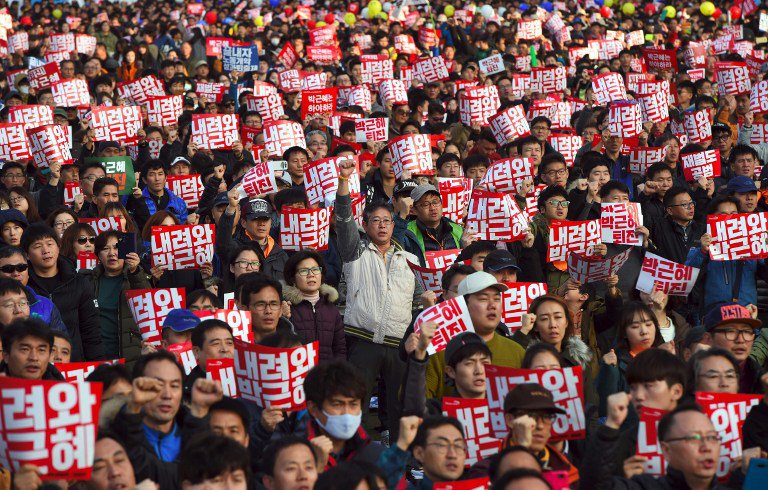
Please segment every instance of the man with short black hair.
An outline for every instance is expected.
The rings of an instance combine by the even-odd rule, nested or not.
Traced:
[[[208,319],[198,323],[191,332],[191,340],[193,351],[197,364],[187,376],[184,387],[185,396],[189,396],[195,381],[199,378],[206,379],[206,365],[208,359],[234,358],[234,339],[232,329],[226,322],[216,319]]]
[[[30,309],[32,301],[31,296],[21,283],[12,279],[0,278],[0,328],[9,325],[17,320],[27,320],[30,316]]]
[[[167,173],[165,165],[161,160],[153,159],[147,162],[141,170],[141,178],[146,187],[142,190],[140,196],[137,189],[131,196],[124,196],[123,203],[133,216],[137,223],[139,229],[143,229],[147,219],[158,211],[163,210],[168,212],[175,216],[182,225],[186,223],[188,215],[186,203],[182,199],[171,192],[166,185],[167,181]]]
[[[203,433],[194,438],[184,449],[181,454],[178,466],[178,480],[181,484],[180,489],[185,490],[193,490],[201,488],[225,488],[229,490],[248,490],[251,476],[248,451],[235,441],[225,436],[209,433]]]
[[[132,489],[136,487],[136,481],[134,469],[128,457],[127,452],[123,444],[115,434],[99,431],[94,448],[94,458],[92,474],[90,482],[95,490]]]
[[[259,274],[254,273],[253,278],[248,278],[243,284],[239,292],[235,290],[235,299],[238,309],[250,311],[252,320],[252,330],[254,337],[254,342],[258,343],[265,337],[275,332],[280,328],[286,328],[291,329],[291,323],[282,318],[282,286],[279,282]]]
[[[249,446],[249,436],[248,431],[251,422],[251,418],[245,406],[238,400],[226,397],[224,397],[209,408],[209,425],[212,432],[226,436],[236,441],[246,448]]]
[[[49,328],[37,320],[28,320],[19,320],[5,327],[2,332],[2,349],[3,359],[0,363],[0,373],[7,376],[33,380],[65,380],[60,372],[50,363],[51,351],[53,344],[53,336]]]
[[[417,483],[410,483],[407,489],[412,490],[432,489],[434,483],[456,481],[460,479],[463,474],[467,447],[462,424],[453,417],[440,415],[426,418],[419,427],[411,448],[414,458],[421,463],[424,473],[423,479]]]
[[[283,158],[288,164],[287,173],[290,177],[291,181],[293,187],[299,187],[304,185],[304,174],[303,170],[304,166],[308,164],[310,160],[309,154],[307,150],[299,146],[294,146],[287,149],[283,154]]]
[[[261,466],[263,472],[262,483],[267,490],[292,490],[298,488],[313,488],[318,476],[317,457],[312,445],[305,439],[294,436],[285,436],[270,444],[264,454]]]

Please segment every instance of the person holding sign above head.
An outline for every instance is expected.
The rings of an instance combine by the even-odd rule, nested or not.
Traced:
[[[580,468],[582,488],[606,488],[636,490],[649,490],[677,488],[704,489],[716,490],[730,488],[719,484],[716,477],[720,452],[720,436],[714,427],[709,417],[696,405],[686,405],[674,409],[662,417],[658,425],[657,434],[661,452],[664,459],[668,464],[665,475],[657,478],[651,475],[643,474],[642,466],[622,476],[611,475],[611,463],[614,453],[619,449],[616,437],[596,437],[591,441],[587,455]],[[623,424],[630,410],[630,401],[634,401],[633,397],[623,392],[618,392],[608,396],[608,419],[605,426],[600,429],[615,430]]]
[[[486,272],[479,271],[468,276],[458,285],[458,295],[463,296],[466,302],[475,332],[487,346],[491,353],[495,365],[506,367],[520,368],[524,353],[524,349],[517,343],[499,333],[499,328],[508,328],[501,322],[502,304],[501,293],[507,291],[507,286],[498,282],[492,275]],[[447,394],[448,388],[444,382],[444,374],[447,369],[446,355],[448,351],[441,351],[428,358],[426,372],[426,398],[438,398]]]
[[[33,380],[64,380],[63,376],[51,363],[51,354],[53,343],[53,335],[48,327],[37,320],[20,319],[3,328],[1,337],[3,352],[3,359],[0,363],[0,375]]]

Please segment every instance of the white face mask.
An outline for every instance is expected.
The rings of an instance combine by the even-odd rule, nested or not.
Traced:
[[[192,90],[192,85],[188,83],[185,83],[184,87],[184,91],[187,92]]]
[[[280,39],[278,38],[271,38],[271,44],[276,47],[277,46],[279,45],[280,41]]]
[[[24,95],[29,94],[29,86],[20,86],[19,88],[19,92]]]

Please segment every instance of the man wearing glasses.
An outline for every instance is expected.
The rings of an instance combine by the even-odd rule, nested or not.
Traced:
[[[720,438],[709,417],[696,405],[689,405],[679,407],[666,414],[660,421],[657,430],[658,438],[664,459],[668,464],[666,475],[656,478],[651,475],[636,472],[634,476],[620,477],[611,475],[611,459],[617,445],[615,438],[595,437],[590,442],[585,460],[581,466],[581,488],[629,488],[658,489],[667,488],[692,488],[723,489],[715,480],[720,454]],[[608,396],[608,420],[606,425],[610,427],[619,427],[628,415],[630,398],[624,391]]]
[[[663,219],[652,221],[647,224],[650,231],[649,249],[651,252],[678,263],[685,263],[689,251],[700,239],[705,230],[704,216],[696,217],[696,202],[688,189],[677,187],[672,187],[664,194],[663,203],[666,214]]]
[[[731,353],[738,361],[740,370],[739,393],[763,393],[760,381],[763,371],[759,363],[749,356],[756,336],[755,329],[761,327],[762,322],[752,317],[750,310],[740,304],[732,303],[726,303],[711,310],[704,318],[705,333],[702,342],[711,346],[724,349]]]
[[[425,265],[425,252],[460,249],[463,232],[463,228],[444,216],[441,197],[438,191],[433,185],[423,184],[412,190],[410,195],[413,202],[413,209],[417,219],[408,222],[398,214],[394,214],[395,224],[394,238],[403,244],[406,250],[418,257],[421,265]]]
[[[463,476],[467,448],[462,424],[454,418],[441,415],[425,419],[420,426],[411,447],[414,458],[421,463],[424,473],[423,479],[416,483],[411,483],[407,489],[433,489],[433,483],[457,481]]]

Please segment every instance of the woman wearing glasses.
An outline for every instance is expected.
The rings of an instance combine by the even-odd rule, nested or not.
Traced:
[[[334,358],[346,359],[346,345],[342,318],[335,304],[339,296],[337,290],[324,282],[325,263],[317,252],[310,250],[303,250],[292,255],[285,265],[284,276],[287,286],[283,288],[283,299],[291,303],[291,321],[305,344],[318,340],[320,347],[319,357],[322,362]]]
[[[68,259],[76,265],[78,254],[82,252],[87,252],[94,253],[95,249],[96,232],[90,225],[83,223],[75,223],[66,229],[61,238],[61,256]]]
[[[25,189],[21,187],[12,187],[9,193],[11,206],[15,209],[17,209],[22,212],[30,223],[41,221],[41,219],[38,208],[32,195]]]
[[[60,238],[62,237],[64,232],[71,226],[78,222],[78,217],[72,209],[63,206],[53,210],[48,216],[45,222],[58,233]]]

